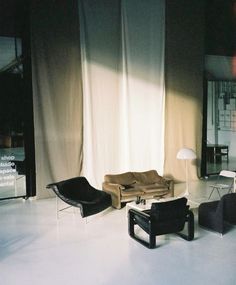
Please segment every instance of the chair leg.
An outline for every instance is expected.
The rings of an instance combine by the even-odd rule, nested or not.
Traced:
[[[177,233],[177,235],[178,235],[184,239],[188,241],[190,241],[194,239],[194,216],[192,212],[192,211],[189,210],[186,218],[187,226],[187,231],[188,231],[187,235],[181,232]]]
[[[133,237],[134,237],[134,230],[135,222],[133,214],[130,212],[128,212],[128,231],[130,236]]]
[[[187,220],[188,226],[188,241],[190,241],[194,239],[194,216],[192,211],[189,211]]]
[[[218,187],[213,187],[213,188],[208,198],[208,201],[212,195],[213,191],[216,190],[217,190],[219,196],[221,199],[221,197]]]
[[[212,194],[215,189],[216,188],[213,188],[208,198],[208,200],[209,200]]]
[[[156,239],[155,235],[149,234],[149,242],[147,242],[143,240],[135,235],[134,227],[136,223],[135,222],[134,216],[129,210],[128,215],[128,228],[129,234],[132,238],[140,243],[146,247],[150,249],[152,249],[156,247]]]
[[[59,216],[59,203],[57,195],[56,197],[56,217],[58,220]]]
[[[156,247],[156,236],[152,234],[149,234],[149,248],[152,249]]]

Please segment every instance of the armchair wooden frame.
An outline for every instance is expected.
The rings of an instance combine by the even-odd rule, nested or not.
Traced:
[[[179,232],[175,232],[175,230],[172,230],[171,227],[164,225],[166,223],[162,221],[159,226],[159,230],[155,230],[158,228],[158,221],[154,220],[152,216],[149,212],[150,211],[138,211],[134,209],[130,209],[128,213],[128,222],[129,220],[128,227],[129,235],[134,239],[146,247],[150,249],[155,248],[156,246],[156,236],[161,235],[174,233],[178,235],[184,239],[188,241],[190,241],[194,239],[194,216],[192,211],[188,209],[187,209],[185,217],[185,221],[183,227],[180,226],[180,230]],[[138,219],[138,218],[142,218],[143,223],[146,223],[147,227],[143,228],[141,225],[141,227],[148,235],[150,240],[146,241],[144,240],[139,237],[135,234],[135,225],[139,225],[140,226]],[[186,235],[183,231],[185,223],[187,223],[187,233]],[[174,223],[176,222],[175,220]]]

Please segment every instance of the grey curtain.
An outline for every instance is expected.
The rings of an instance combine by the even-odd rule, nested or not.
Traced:
[[[39,1],[32,1],[32,32],[32,52],[34,115],[35,133],[37,197],[41,198],[51,195],[45,188],[46,184],[51,182],[76,176],[80,174],[82,166],[82,143],[83,139],[82,130],[82,109],[81,68],[78,13],[77,1],[71,0],[66,1],[62,0],[54,1],[41,0]]]

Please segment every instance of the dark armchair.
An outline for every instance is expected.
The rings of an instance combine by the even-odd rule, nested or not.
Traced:
[[[47,188],[51,188],[60,199],[71,206],[80,208],[81,215],[83,218],[92,215],[96,214],[102,211],[111,206],[111,196],[105,192],[101,190],[96,189],[90,185],[85,177],[77,177],[54,183],[47,185]]]
[[[205,228],[218,232],[222,234],[225,232],[227,223],[236,225],[236,193],[232,193],[228,194],[224,194],[220,200],[216,201],[207,202],[200,204],[198,212],[198,219],[199,225]]]
[[[194,236],[194,216],[192,212],[187,205],[187,199],[183,197],[172,201],[152,203],[151,209],[144,211],[139,211],[132,209],[129,210],[129,232],[130,236],[139,242],[143,245],[149,248],[156,248],[156,236],[161,235],[173,233],[177,234],[183,238],[189,241],[193,240]],[[135,235],[135,225],[137,225],[143,229],[149,236],[149,241],[147,242]],[[187,234],[183,234],[184,227],[186,222],[188,223]]]

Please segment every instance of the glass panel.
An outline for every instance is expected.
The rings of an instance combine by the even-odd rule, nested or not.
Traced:
[[[0,198],[5,198],[21,196],[26,196],[26,189],[24,165],[24,147],[16,147],[12,148],[10,147],[8,148],[0,148],[0,160],[1,158],[0,167]]]
[[[1,96],[0,107],[0,199],[22,196],[26,196],[25,164],[24,135],[24,114],[26,113],[24,101],[23,90],[22,67],[22,55],[21,40],[18,38],[4,37],[0,37],[0,92]]]
[[[19,73],[20,69],[22,69],[22,63],[21,65],[22,57],[22,48],[21,39],[12,37],[0,36],[0,72],[2,73],[4,72]]]
[[[208,80],[207,87],[207,148],[206,146],[207,154],[206,161],[207,159],[207,174],[212,174],[219,173],[221,169],[235,170],[236,160],[236,82],[232,80]]]

